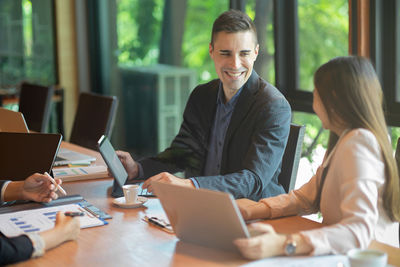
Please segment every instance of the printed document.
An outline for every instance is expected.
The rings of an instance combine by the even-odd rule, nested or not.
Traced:
[[[78,204],[71,204],[45,208],[27,210],[16,212],[0,214],[0,231],[5,235],[9,237],[17,236],[25,233],[36,232],[41,232],[53,228],[55,223],[57,212],[84,212],[85,216],[79,216],[80,224],[80,228],[85,228],[104,225],[108,223],[96,217],[84,209]]]

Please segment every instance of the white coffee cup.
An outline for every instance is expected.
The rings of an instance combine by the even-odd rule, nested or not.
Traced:
[[[139,190],[140,186],[138,185],[132,184],[130,185],[124,185],[123,188],[122,186],[125,199],[125,203],[129,204],[136,203],[138,198]]]
[[[384,252],[378,250],[374,250],[366,249],[365,250],[359,249],[351,249],[347,254],[350,264],[351,267],[385,267],[387,263],[387,254]]]

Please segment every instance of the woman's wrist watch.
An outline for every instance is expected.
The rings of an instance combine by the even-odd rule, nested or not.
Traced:
[[[284,244],[284,251],[286,256],[291,256],[295,255],[297,246],[296,242],[294,240],[292,235],[290,234],[286,236],[286,240]]]

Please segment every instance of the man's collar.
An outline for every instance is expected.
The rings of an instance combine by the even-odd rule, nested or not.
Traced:
[[[221,81],[219,82],[219,86],[217,98],[217,104],[231,104],[237,102],[237,98],[238,98],[243,88],[247,82],[240,88],[230,100],[228,103],[225,103],[225,93],[224,95],[223,85]]]

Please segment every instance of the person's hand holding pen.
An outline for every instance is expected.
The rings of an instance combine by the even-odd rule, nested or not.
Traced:
[[[21,191],[21,199],[30,200],[38,202],[50,202],[50,201],[58,198],[58,196],[55,192],[62,182],[60,179],[55,179],[55,180],[46,173],[44,174],[35,173],[27,178],[23,183]]]
[[[55,226],[51,229],[40,233],[45,242],[45,250],[47,250],[57,246],[62,243],[66,241],[72,240],[76,240],[79,234],[80,230],[80,223],[79,219],[74,216],[68,216],[64,213],[58,212],[56,216]]]
[[[50,179],[50,180],[56,188],[55,187],[55,191],[60,190],[61,193],[65,196],[67,195],[66,191],[62,188],[60,184],[63,182],[59,179],[58,178],[59,182],[59,183],[55,181],[56,180],[52,177],[46,172],[43,174],[47,175]]]

